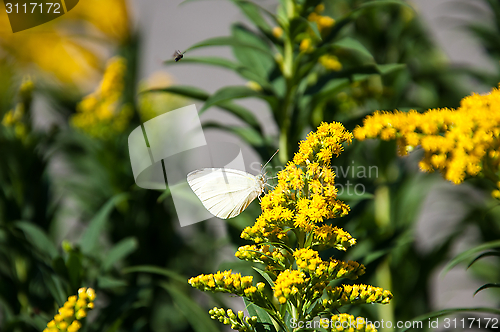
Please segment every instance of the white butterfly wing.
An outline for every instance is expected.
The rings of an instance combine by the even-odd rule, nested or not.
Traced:
[[[226,219],[234,217],[241,213],[263,190],[264,182],[256,176],[239,170],[218,168],[207,168],[191,172],[187,176],[188,183],[194,192],[208,211],[219,218]]]

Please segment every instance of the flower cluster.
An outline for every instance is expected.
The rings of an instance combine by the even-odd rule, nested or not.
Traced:
[[[338,59],[335,55],[325,54],[327,55],[322,55],[319,59],[319,63],[328,70],[331,71],[338,71],[342,70],[342,65]]]
[[[339,314],[332,316],[329,322],[325,322],[324,326],[328,331],[335,332],[349,331],[356,332],[375,332],[376,330],[371,323],[367,323],[366,320],[360,317],[356,318],[354,316],[347,314]]]
[[[342,144],[352,140],[352,135],[339,123],[323,123],[303,141],[299,144],[299,150],[285,169],[278,173],[278,183],[275,188],[265,195],[261,201],[262,212],[254,225],[243,230],[241,237],[253,241],[254,245],[246,245],[239,248],[235,255],[238,259],[264,264],[265,270],[257,269],[273,289],[272,296],[263,292],[268,289],[264,283],[258,283],[256,287],[252,285],[252,277],[243,277],[230,271],[218,272],[214,275],[201,275],[190,279],[189,283],[194,287],[202,290],[228,292],[244,297],[265,310],[280,326],[283,330],[287,330],[283,314],[287,309],[294,321],[311,320],[321,314],[328,313],[345,304],[376,303],[388,303],[392,297],[391,292],[367,285],[343,285],[336,287],[329,286],[332,281],[343,278],[354,280],[365,273],[365,266],[353,261],[343,261],[332,258],[323,261],[316,249],[333,248],[345,251],[357,242],[350,234],[339,228],[331,225],[330,219],[346,215],[349,211],[348,205],[336,199],[336,191],[334,181],[335,175],[330,166],[333,156],[338,156],[343,150]],[[223,309],[213,309],[210,313],[212,317],[226,324],[232,324],[236,330],[240,328]],[[369,327],[363,325],[358,331],[371,331]]]
[[[7,18],[0,20],[0,62],[6,65],[15,66],[22,70],[28,70],[32,73],[34,69],[47,74],[48,81],[53,81],[55,77],[62,83],[69,86],[75,84],[82,88],[95,75],[103,54],[103,46],[111,48],[115,47],[117,43],[124,43],[129,39],[131,25],[126,0],[116,0],[103,2],[99,0],[87,0],[78,4],[78,9],[69,11],[59,19],[44,23],[43,33],[51,38],[33,38],[32,34],[20,33],[13,33]],[[15,59],[15,61],[6,61],[9,59]]]
[[[354,261],[349,261],[347,262],[334,259],[330,259],[330,261],[323,261],[319,256],[317,251],[311,249],[304,248],[295,251],[293,255],[295,259],[298,270],[306,272],[314,277],[328,280],[345,278],[354,280],[365,273],[365,266]]]
[[[30,123],[28,113],[32,98],[32,93],[34,88],[34,84],[32,80],[28,78],[23,81],[19,89],[19,97],[20,101],[16,104],[15,108],[6,112],[3,117],[1,123],[3,127],[8,128],[13,128],[13,131],[16,138],[21,139],[25,139],[29,131]]]
[[[303,291],[309,283],[305,273],[300,271],[287,269],[280,273],[274,283],[273,289],[274,295],[278,300],[282,304],[286,303],[286,301],[296,295],[298,296],[302,295]],[[296,297],[295,300],[299,300]]]
[[[335,20],[328,16],[324,16],[320,14],[326,9],[323,4],[320,4],[315,7],[314,11],[309,14],[307,18],[308,21],[316,24],[318,31],[322,35],[326,35],[335,24]],[[319,41],[319,39],[312,30],[310,27],[307,35],[301,40],[300,45],[300,51],[307,53],[311,53],[314,49],[314,45]]]
[[[230,270],[222,272],[218,271],[216,274],[200,275],[189,279],[188,282],[192,287],[205,291],[231,293],[239,296],[248,298],[252,300],[261,302],[265,297],[264,291],[265,285],[264,283],[260,282],[253,286],[253,276],[242,276],[238,273],[234,273]]]
[[[285,270],[286,259],[290,256],[287,251],[282,249],[276,248],[272,248],[268,245],[246,245],[238,248],[237,252],[235,254],[236,257],[242,260],[257,262],[265,264],[267,270]]]
[[[236,315],[230,308],[226,311],[222,308],[213,307],[209,312],[211,319],[218,320],[225,325],[231,325],[231,329],[237,330],[242,332],[251,331],[253,326],[255,326],[257,320],[257,316],[253,316],[251,317],[245,316],[243,311],[239,311]]]
[[[327,298],[323,299],[322,306],[323,304],[323,310],[332,312],[335,309],[348,304],[363,304],[378,303],[385,304],[389,303],[393,296],[391,292],[378,287],[374,287],[369,285],[362,284],[358,285],[344,285],[337,287],[326,287],[325,291]]]
[[[463,99],[458,109],[431,109],[424,113],[419,113],[415,111],[390,113],[386,112],[376,112],[364,119],[363,126],[355,129],[354,134],[357,139],[362,140],[369,138],[379,138],[383,140],[398,140],[398,154],[405,155],[419,145],[426,152],[419,165],[422,171],[429,172],[439,170],[443,175],[445,179],[457,184],[462,183],[467,176],[474,177],[481,173],[497,183],[500,163],[500,155],[498,151],[500,146],[500,90],[494,88],[489,94],[474,94]]]
[[[43,332],[56,332],[60,331],[75,332],[81,328],[80,320],[86,317],[88,311],[94,308],[95,292],[92,288],[80,288],[78,291],[78,296],[70,296],[63,306],[58,310],[58,314],[55,315],[53,320],[49,322]]]
[[[77,112],[71,120],[74,127],[79,129],[94,137],[104,139],[112,136],[123,131],[127,126],[132,115],[132,110],[130,105],[122,105],[121,100],[124,88],[124,81],[126,70],[126,62],[124,58],[120,57],[115,57],[109,60],[107,67],[102,80],[97,90],[84,98],[77,106]]]
[[[339,155],[343,149],[342,143],[352,141],[352,135],[339,123],[328,124],[324,123],[319,126],[317,131],[309,134],[306,140],[300,143],[299,151],[294,157],[293,161],[288,164],[284,170],[278,173],[278,183],[275,189],[262,198],[261,203],[262,212],[254,226],[245,228],[241,237],[258,243],[286,240],[288,231],[292,230],[302,236],[310,246],[319,245],[345,250],[356,243],[349,233],[325,223],[326,220],[346,215],[350,207],[343,202],[336,199],[337,192],[334,181],[335,175],[330,167],[330,161],[333,155]]]

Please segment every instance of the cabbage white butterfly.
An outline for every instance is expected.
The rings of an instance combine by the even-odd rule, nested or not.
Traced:
[[[193,191],[197,196],[208,211],[215,216],[224,219],[232,218],[238,215],[248,207],[250,203],[264,191],[264,187],[268,184],[264,173],[262,175],[262,170],[272,158],[262,167],[260,175],[254,175],[240,170],[221,168],[206,168],[190,172],[187,176],[187,181]],[[278,152],[278,149],[273,156]]]

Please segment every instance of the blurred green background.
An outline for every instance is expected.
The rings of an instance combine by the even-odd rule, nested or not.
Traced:
[[[261,210],[256,202],[239,216],[224,223],[212,220],[180,228],[170,193],[141,189],[135,185],[128,156],[127,135],[144,121],[187,104],[196,103],[209,137],[241,143],[248,158],[264,162],[279,146],[281,151],[272,163],[278,167],[291,158],[301,139],[323,121],[341,121],[350,131],[374,110],[404,110],[459,106],[460,99],[474,91],[486,92],[500,83],[500,4],[496,0],[454,1],[453,12],[473,14],[474,21],[443,14],[442,25],[464,30],[489,63],[451,64],[418,8],[382,1],[326,0],[323,15],[336,19],[334,26],[319,32],[306,21],[320,1],[297,1],[300,15],[289,22],[294,44],[289,46],[274,28],[273,16],[245,1],[199,1],[179,6],[159,6],[161,15],[154,15],[154,5],[143,2],[85,0],[62,18],[13,35],[5,13],[0,14],[0,233],[0,331],[41,331],[68,297],[80,287],[94,287],[97,292],[96,308],[86,320],[82,331],[220,331],[222,325],[211,321],[206,310],[215,305],[243,309],[232,297],[210,296],[190,288],[186,281],[191,276],[230,268],[251,275],[253,270],[233,257],[236,248],[246,243],[238,236],[243,228],[253,223]],[[363,184],[365,195],[342,193],[341,197],[352,207],[349,216],[335,221],[358,239],[358,246],[346,253],[327,253],[365,264],[367,273],[360,281],[391,290],[395,299],[387,306],[358,306],[346,312],[376,320],[406,321],[425,314],[453,307],[499,307],[499,293],[490,288],[472,296],[480,285],[500,281],[499,257],[484,258],[465,272],[467,261],[444,275],[443,267],[462,251],[500,238],[499,210],[484,179],[474,179],[456,187],[446,182],[437,174],[423,174],[418,170],[419,150],[404,158],[397,157],[394,142],[354,141],[334,163],[339,168],[376,166],[377,176],[337,175],[338,184]],[[320,64],[323,55],[332,53],[343,68],[330,69]],[[277,53],[295,54],[290,77]],[[314,52],[303,52],[299,44],[307,38],[318,38]],[[174,50],[191,48],[178,64],[169,59]],[[278,3],[254,1],[275,14]],[[234,25],[224,26],[220,18],[234,17]],[[174,18],[177,14],[186,17],[181,25]],[[169,38],[161,38],[167,29]]]

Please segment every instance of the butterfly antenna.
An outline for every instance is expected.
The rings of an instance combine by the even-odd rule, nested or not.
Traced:
[[[271,157],[266,163],[265,165],[261,167],[261,172],[263,168],[264,169],[267,165],[279,151],[279,148]]]

